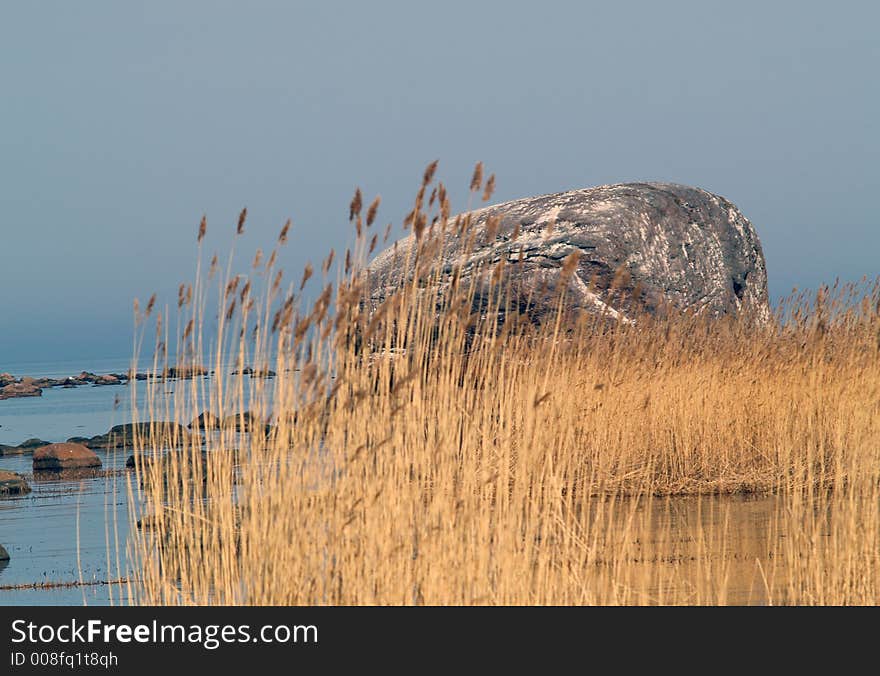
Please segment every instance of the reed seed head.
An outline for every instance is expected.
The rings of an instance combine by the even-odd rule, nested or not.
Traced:
[[[428,164],[424,172],[423,176],[422,187],[426,186],[432,181],[440,160],[435,160]]]
[[[381,196],[377,196],[370,205],[367,212],[367,216],[366,221],[367,227],[371,226],[375,220],[377,213],[379,207],[381,202]]]
[[[272,288],[272,293],[274,294],[279,290],[283,275],[283,270],[278,270],[273,281]]]
[[[303,290],[306,284],[311,277],[313,273],[313,269],[311,263],[307,263],[304,269],[302,280],[299,288],[300,292]]]
[[[473,192],[478,192],[482,184],[483,176],[483,166],[482,162],[477,162],[474,169],[471,180],[470,185],[470,190]]]
[[[327,275],[332,265],[335,255],[335,250],[331,249],[327,257],[324,261],[322,267],[322,274]]]
[[[239,235],[243,234],[244,230],[244,226],[247,216],[247,209],[245,206],[240,213],[238,220],[237,230],[236,234]]]
[[[292,225],[291,219],[288,219],[283,226],[280,232],[278,239],[279,244],[283,245],[287,242],[288,238],[289,231]]]
[[[484,191],[482,197],[482,202],[487,202],[491,197],[494,192],[495,188],[495,175],[493,172],[489,177],[486,183]]]
[[[363,201],[362,193],[359,187],[357,187],[355,193],[350,204],[350,213],[349,218],[350,222],[354,220],[355,216],[359,215],[361,211],[362,207],[362,199]]]

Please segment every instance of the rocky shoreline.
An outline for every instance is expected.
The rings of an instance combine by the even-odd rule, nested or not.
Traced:
[[[71,388],[86,386],[102,386],[123,385],[128,383],[132,380],[146,380],[153,378],[161,380],[190,379],[197,376],[207,376],[211,373],[203,367],[170,367],[160,373],[140,372],[97,374],[85,371],[77,375],[64,378],[35,378],[26,376],[18,377],[8,373],[0,373],[0,400],[23,397],[33,397],[42,396],[43,389],[58,387]]]
[[[138,380],[147,380],[151,375],[147,373],[117,373],[99,374],[83,371],[78,375],[61,378],[35,378],[27,376],[17,377],[8,373],[0,373],[0,400],[13,398],[42,396],[43,389],[58,387],[72,388],[90,385],[97,386],[124,385],[133,379]],[[171,375],[160,375],[161,378],[171,378]],[[206,371],[201,375],[208,375]]]
[[[249,433],[261,430],[267,437],[271,434],[273,426],[250,411],[245,411],[220,418],[207,410],[198,416],[187,426],[174,422],[162,421],[138,423],[128,423],[113,426],[108,432],[90,437],[76,436],[70,437],[63,443],[80,445],[91,450],[105,451],[133,449],[136,438],[145,439],[152,437],[161,438],[162,442],[170,447],[181,447],[193,442],[202,443],[201,433],[210,430],[228,429],[240,433]],[[31,438],[17,445],[0,444],[0,457],[27,455],[54,443],[37,438]]]
[[[85,386],[112,386],[125,385],[134,380],[143,381],[154,379],[160,381],[188,380],[197,377],[208,377],[214,375],[214,371],[201,366],[172,366],[156,372],[136,372],[97,374],[87,371],[83,371],[77,375],[60,378],[18,376],[8,373],[0,373],[0,400],[17,398],[42,396],[43,390],[53,388],[73,388]],[[231,371],[231,375],[247,375],[253,378],[275,378],[276,372],[267,368],[259,368],[245,367],[244,369]]]

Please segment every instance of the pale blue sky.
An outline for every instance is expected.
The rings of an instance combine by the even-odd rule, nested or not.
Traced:
[[[282,262],[290,272],[348,243],[347,204],[355,184],[383,197],[382,219],[401,221],[426,162],[439,157],[441,177],[453,188],[453,207],[463,207],[470,170],[477,159],[497,174],[497,200],[620,181],[663,180],[697,185],[732,199],[754,223],[763,242],[774,299],[792,288],[880,273],[876,197],[880,189],[879,10],[870,2],[492,2],[127,2],[3,2],[0,20],[0,368],[11,361],[127,355],[130,349],[131,298],[156,291],[173,304],[178,283],[193,274],[194,236],[200,215],[208,213],[210,246],[224,251],[240,207],[250,209],[246,254],[270,243],[288,215],[296,225]]]

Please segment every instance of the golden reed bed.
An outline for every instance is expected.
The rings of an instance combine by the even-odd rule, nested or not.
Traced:
[[[375,309],[365,302],[364,262],[382,236],[374,234],[378,200],[364,210],[359,190],[350,208],[358,237],[330,281],[334,253],[323,262],[320,292],[308,306],[301,299],[314,269],[288,284],[275,262],[291,231],[286,223],[272,252],[255,255],[247,283],[213,259],[207,275],[199,269],[193,286],[181,285],[176,316],[159,318],[154,359],[160,367],[173,340],[177,355],[215,368],[216,378],[149,390],[151,419],[194,419],[201,394],[215,413],[249,410],[272,425],[241,437],[231,426],[207,435],[206,452],[194,441],[182,452],[167,453],[160,433],[138,441],[141,452],[128,497],[136,511],[150,515],[150,528],[132,529],[130,599],[145,604],[603,604],[754,602],[800,604],[872,604],[880,601],[880,290],[867,282],[790,299],[770,324],[689,316],[643,317],[630,326],[591,317],[574,323],[561,311],[553,325],[538,328],[510,320],[502,326],[470,312],[470,288],[457,288],[438,300],[428,292],[439,273],[432,244],[449,214],[448,197],[429,166],[408,223],[421,240],[417,274],[405,290]],[[767,543],[745,548],[723,517],[690,530],[684,543],[668,518],[678,495],[772,494]],[[732,593],[734,567],[747,568],[761,583],[748,599]],[[230,375],[229,362],[274,369],[274,380]],[[157,315],[153,299],[138,316],[142,341]],[[472,195],[489,199],[494,183],[479,174],[471,184]],[[449,220],[466,241],[469,222]],[[508,270],[490,269],[501,289]],[[242,211],[237,232],[243,235],[247,213]],[[207,230],[204,219],[198,233],[200,249]]]

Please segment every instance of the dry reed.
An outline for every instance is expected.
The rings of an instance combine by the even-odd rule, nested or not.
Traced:
[[[445,187],[435,188],[426,213],[423,199],[437,168],[430,164],[408,221],[420,240],[397,293],[378,305],[370,301],[364,263],[376,243],[361,226],[362,194],[358,188],[348,214],[359,232],[334,285],[324,282],[317,300],[305,304],[302,293],[314,271],[309,264],[297,289],[282,290],[274,251],[235,305],[236,276],[217,279],[218,324],[209,331],[209,285],[199,276],[178,307],[178,355],[216,370],[213,380],[193,379],[170,395],[157,386],[148,390],[150,420],[191,420],[204,407],[224,419],[219,429],[196,434],[173,452],[161,426],[137,440],[137,472],[129,487],[133,511],[149,514],[151,527],[133,531],[131,599],[146,604],[414,604],[877,603],[880,591],[880,290],[867,282],[825,290],[814,301],[801,294],[784,303],[771,324],[696,316],[640,317],[631,325],[588,316],[574,322],[560,309],[554,322],[538,327],[511,317],[506,283],[516,264],[483,271],[499,289],[491,307],[473,312],[474,281],[453,271],[444,296],[433,292],[443,274],[436,255],[439,237],[458,237],[465,248],[475,241],[468,216],[451,223]],[[730,502],[688,494],[772,496],[742,504],[767,506],[765,540],[744,542],[729,523]],[[228,363],[274,369],[275,379],[229,375]],[[469,189],[491,197],[494,175],[482,189],[482,164],[477,165]],[[682,504],[700,516],[681,531]],[[367,227],[377,218],[378,197],[367,210]],[[752,580],[749,594],[742,592],[742,569]],[[571,274],[578,261],[566,261],[564,274]],[[167,351],[155,350],[156,369]],[[289,220],[277,240],[287,242]]]

